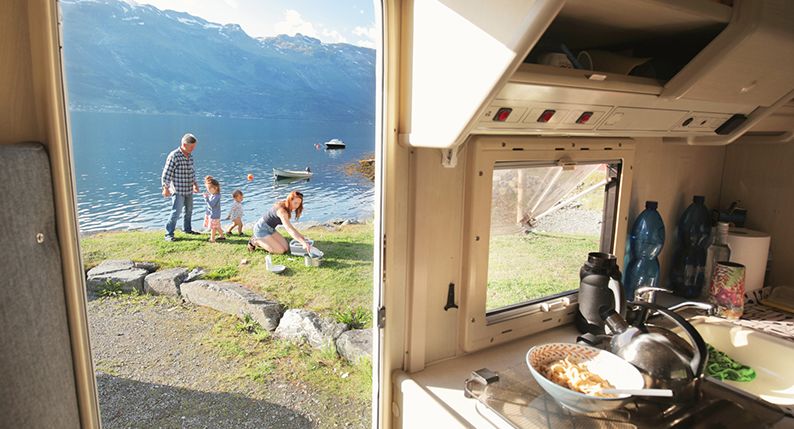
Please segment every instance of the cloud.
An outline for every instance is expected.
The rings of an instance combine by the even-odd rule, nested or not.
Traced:
[[[318,37],[318,34],[312,23],[306,21],[301,17],[300,13],[294,10],[286,10],[284,15],[284,20],[274,24],[274,29],[277,34],[285,34],[293,36],[297,33],[312,37]]]
[[[325,42],[334,43],[347,43],[347,39],[341,34],[335,30],[329,30],[322,28],[321,31],[322,35],[321,39]]]
[[[375,48],[379,39],[379,32],[374,24],[369,27],[355,27],[351,35],[346,36],[339,31],[328,28],[321,24],[314,24],[304,19],[298,11],[290,9],[285,11],[283,20],[274,24],[274,29],[276,34],[286,34],[292,36],[298,33],[311,37],[319,39],[325,43],[351,43],[348,38],[350,36],[354,36],[358,39],[351,44],[363,47],[371,48]]]
[[[364,38],[353,43],[356,45],[369,48],[375,48],[377,42],[379,38],[379,32],[374,24],[369,27],[357,27],[353,30],[353,34]]]

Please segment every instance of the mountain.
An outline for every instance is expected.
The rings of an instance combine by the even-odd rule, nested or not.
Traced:
[[[216,24],[192,15],[119,0],[61,0],[64,59],[70,110],[200,115],[230,117],[315,119],[373,122],[375,107],[375,50],[346,44],[326,44],[316,39],[299,34],[293,37],[285,35],[268,38],[251,38],[236,24]]]

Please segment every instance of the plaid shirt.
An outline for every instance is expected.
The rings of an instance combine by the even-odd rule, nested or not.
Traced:
[[[196,184],[195,177],[195,171],[192,157],[187,156],[178,148],[169,153],[162,174],[161,179],[163,187],[173,185],[174,192],[177,194],[192,194],[193,190],[193,185]]]

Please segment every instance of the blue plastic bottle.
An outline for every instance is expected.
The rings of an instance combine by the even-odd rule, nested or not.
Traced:
[[[623,284],[627,299],[632,300],[637,289],[644,286],[658,286],[660,270],[657,257],[661,252],[665,238],[665,228],[661,217],[657,210],[658,203],[654,201],[646,201],[644,210],[636,219],[630,232],[629,239],[630,259],[626,265]]]
[[[689,298],[698,297],[701,293],[705,280],[704,276],[711,224],[711,217],[709,209],[704,204],[705,200],[704,196],[694,196],[692,204],[683,212],[678,224],[678,249],[676,253],[671,274],[671,285],[675,293],[681,296]]]

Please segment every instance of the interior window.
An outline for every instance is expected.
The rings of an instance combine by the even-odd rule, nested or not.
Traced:
[[[494,314],[552,297],[570,293],[578,289],[580,268],[588,252],[599,251],[612,252],[620,170],[620,162],[600,162],[571,165],[496,163],[493,171],[486,310],[487,314]]]

